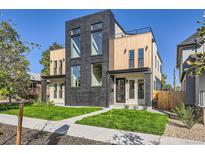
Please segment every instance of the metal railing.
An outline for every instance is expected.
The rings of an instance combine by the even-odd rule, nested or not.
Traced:
[[[131,35],[141,34],[149,32],[151,32],[153,35],[154,36],[153,32],[152,31],[151,27],[143,27],[145,28],[141,28],[137,29],[124,32],[115,34],[115,38],[123,37]]]

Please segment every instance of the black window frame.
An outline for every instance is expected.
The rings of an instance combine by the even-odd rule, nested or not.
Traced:
[[[144,66],[144,48],[139,48],[138,51],[138,68],[143,68]],[[140,52],[142,51],[142,57],[139,56],[141,56]]]
[[[134,61],[135,57],[135,53],[134,49],[130,49],[132,50],[129,50],[129,69],[131,69],[135,67],[134,65],[135,65]],[[133,53],[133,57],[131,57],[131,53]]]
[[[59,98],[62,99],[63,97],[63,88],[64,84],[62,83],[60,83],[59,88]]]
[[[53,98],[57,98],[57,88],[58,86],[55,82],[54,87],[53,93],[54,91],[53,95]]]
[[[53,66],[53,75],[57,75],[57,67],[58,63],[56,59],[53,63],[54,63]]]

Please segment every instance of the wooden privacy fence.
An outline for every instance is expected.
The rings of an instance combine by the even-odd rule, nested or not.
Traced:
[[[155,102],[155,107],[159,109],[171,111],[173,109],[179,104],[183,102],[184,102],[184,92],[180,91],[154,91],[153,96],[153,98]]]

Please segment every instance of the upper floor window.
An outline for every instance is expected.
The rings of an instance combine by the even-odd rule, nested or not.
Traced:
[[[160,71],[162,74],[162,65],[160,65]]]
[[[62,65],[63,61],[61,60],[59,60],[59,75],[62,75],[62,69],[63,63]]]
[[[53,75],[57,75],[57,61],[54,61],[53,71]]]
[[[74,66],[71,66],[71,87],[80,87],[80,66],[78,65]]]
[[[129,50],[129,68],[134,68],[134,50]]]
[[[145,49],[142,48],[138,49],[138,67],[141,68],[139,67],[144,67],[144,50]]]
[[[91,55],[101,55],[102,53],[102,25],[103,27],[102,22],[100,22],[98,23],[92,24],[91,27]]]
[[[91,35],[91,55],[101,55],[102,53],[102,31],[98,31],[96,32],[92,32]]]
[[[72,29],[71,32],[71,37],[72,35],[76,35],[80,34],[80,28],[74,28],[76,29]]]
[[[102,84],[102,64],[101,63],[97,63],[95,64],[91,64],[91,85],[94,86],[101,86]]]
[[[102,22],[100,22],[98,23],[92,24],[91,27],[91,31],[102,29],[103,25]]]
[[[157,56],[155,56],[155,68],[157,68]]]
[[[80,57],[80,28],[74,28],[76,29],[72,29],[71,32],[71,58],[76,58]]]
[[[80,57],[80,35],[76,36],[71,37],[71,58],[76,58]]]

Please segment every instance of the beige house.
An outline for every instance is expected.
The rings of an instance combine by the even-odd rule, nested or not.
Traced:
[[[101,106],[108,107],[115,104],[142,105],[151,106],[152,102],[153,90],[161,90],[162,61],[158,52],[155,38],[151,28],[150,27],[138,29],[126,33],[116,20],[113,13],[109,10],[105,10],[97,13],[72,20],[66,22],[66,28],[65,49],[54,50],[50,52],[50,75],[43,78],[50,81],[50,101],[53,101],[57,104],[63,105],[84,106]],[[47,85],[41,84],[45,87]]]
[[[50,75],[48,76],[42,76],[44,77],[42,78],[50,81],[49,88],[50,98],[49,96],[49,101],[53,101],[55,104],[60,105],[66,105],[64,104],[65,96],[65,49],[59,49],[55,50],[51,50],[50,53]]]
[[[110,40],[109,64],[109,69],[114,78],[114,85],[113,90],[114,88],[113,100],[115,104],[122,103],[129,104],[142,105],[146,105],[147,102],[145,101],[146,89],[150,89],[151,93],[148,95],[152,95],[153,90],[161,90],[162,61],[157,50],[157,47],[152,31],[148,30],[145,32],[137,34],[124,33],[121,29],[121,33],[118,33],[115,38]],[[151,75],[151,81],[149,85],[145,86],[145,75],[149,72]]]

